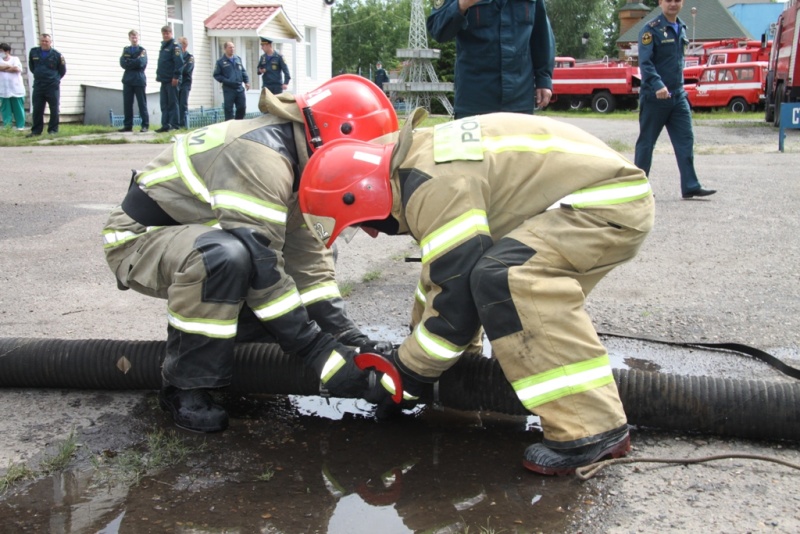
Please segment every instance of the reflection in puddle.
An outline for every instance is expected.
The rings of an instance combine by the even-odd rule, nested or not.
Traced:
[[[178,432],[179,439],[195,451],[182,464],[148,475],[129,488],[110,484],[88,464],[79,470],[14,488],[0,499],[0,523],[9,531],[56,532],[61,534],[135,532],[176,532],[181,533],[242,532],[351,534],[361,532],[482,532],[481,528],[500,532],[569,531],[566,511],[578,505],[581,487],[571,478],[543,478],[521,468],[521,456],[526,446],[542,437],[540,433],[525,430],[535,424],[523,417],[431,409],[386,424],[373,421],[371,404],[309,397],[253,395],[231,401],[231,426],[225,433],[206,435]],[[169,416],[152,408],[146,415],[153,430],[173,431]]]

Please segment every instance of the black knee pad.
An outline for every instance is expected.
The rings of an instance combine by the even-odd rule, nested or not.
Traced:
[[[207,272],[207,276],[203,291],[203,302],[238,303],[245,297],[250,286],[250,280],[252,276],[252,262],[248,250],[240,240],[226,231],[216,230],[201,235],[195,242],[195,247],[201,255]]]
[[[477,262],[470,276],[470,284],[473,297],[481,322],[490,341],[521,331],[522,327],[520,318],[512,299],[508,278],[509,269],[524,264],[537,252],[533,249],[515,239],[502,239]]]

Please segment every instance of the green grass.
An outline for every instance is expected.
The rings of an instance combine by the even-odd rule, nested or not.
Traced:
[[[381,277],[382,273],[378,270],[374,271],[370,271],[364,274],[362,278],[362,281],[366,283],[377,280]]]
[[[11,486],[17,482],[35,477],[35,472],[23,464],[13,464],[8,467],[4,476],[0,478],[0,495],[6,492]]]
[[[23,131],[11,129],[0,128],[0,147],[47,146],[81,145],[126,144],[133,141],[128,138],[132,134],[107,135],[111,134],[117,134],[117,128],[109,126],[91,125],[86,125],[75,123],[61,123],[57,134],[44,134],[31,138],[26,137],[30,133],[30,129]],[[160,134],[155,134],[152,139],[144,142],[157,144],[170,143],[175,132],[167,132]]]
[[[346,281],[339,281],[338,283],[340,294],[344,298],[348,297],[352,293],[354,289],[354,285],[350,282]]]
[[[64,442],[60,444],[55,455],[45,458],[40,465],[42,473],[46,475],[63,470],[69,463],[77,449],[77,443],[73,430]]]
[[[102,456],[93,458],[94,469],[101,470],[105,468],[103,475],[108,479],[115,479],[137,484],[142,477],[155,471],[182,463],[193,453],[203,451],[204,445],[193,447],[189,446],[178,436],[173,432],[165,433],[160,430],[148,435],[144,447],[140,450],[126,450],[119,454],[108,457]]]

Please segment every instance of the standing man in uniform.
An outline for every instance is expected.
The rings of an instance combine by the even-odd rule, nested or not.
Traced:
[[[261,46],[263,53],[260,58],[258,66],[258,72],[262,77],[262,87],[266,87],[274,94],[279,94],[288,88],[288,84],[291,78],[288,67],[285,62],[282,55],[274,50],[272,39],[261,37]]]
[[[427,19],[427,29],[439,43],[456,39],[455,94],[455,118],[502,111],[532,114],[535,108],[544,108],[549,104],[552,93],[552,79],[555,60],[555,41],[543,0],[505,0],[501,1],[461,0],[433,0],[434,7]]]
[[[179,89],[179,126],[182,128],[187,128],[186,119],[186,114],[188,110],[188,103],[189,95],[191,90],[194,65],[194,57],[188,50],[188,39],[184,36],[177,39],[183,52],[183,66],[180,86]]]
[[[141,132],[147,132],[149,128],[149,116],[146,97],[146,76],[145,71],[147,64],[146,50],[139,45],[139,32],[131,29],[128,34],[130,46],[124,48],[120,60],[120,66],[125,70],[122,78],[123,88],[123,104],[124,118],[123,127],[119,132],[133,132],[133,102],[135,97],[137,102],[141,121]]]
[[[382,66],[382,64],[379,60],[376,64],[375,80],[374,80],[376,85],[383,90],[383,84],[390,81],[386,70]]]
[[[419,109],[409,117],[396,142],[383,145],[346,140],[325,144],[311,157],[300,182],[300,205],[308,225],[328,247],[348,227],[360,227],[368,233],[409,234],[420,244],[422,268],[415,301],[411,335],[389,356],[401,373],[404,392],[410,402],[456,362],[482,325],[505,375],[524,406],[540,416],[544,439],[526,449],[522,465],[540,474],[566,474],[606,456],[623,456],[630,448],[626,418],[612,374],[608,353],[601,343],[584,306],[585,297],[608,272],[635,256],[653,224],[654,202],[647,176],[628,160],[588,133],[558,121],[513,112],[482,115],[413,131],[426,114]],[[385,376],[367,399],[380,405],[395,388]]]
[[[310,153],[321,144],[339,138],[373,139],[397,131],[397,117],[387,97],[367,79],[352,76],[333,78],[311,93],[279,99],[264,89],[264,115],[248,121],[228,121],[189,132],[133,176],[127,197],[111,213],[103,233],[105,257],[122,290],[130,288],[149,296],[166,299],[168,327],[160,403],[180,427],[201,432],[221,431],[228,426],[228,415],[207,391],[231,384],[235,341],[276,342],[287,353],[303,359],[333,396],[362,396],[367,388],[367,374],[354,366],[354,346],[371,353],[379,348],[345,314],[344,303],[335,280],[332,254],[309,231],[297,206],[297,185]],[[135,329],[135,319],[126,323]]]
[[[224,42],[225,53],[216,63],[213,75],[214,79],[222,84],[224,104],[225,121],[233,119],[240,120],[244,118],[246,113],[246,99],[245,90],[250,90],[249,78],[240,57],[234,54],[236,48],[232,42]]]
[[[183,52],[179,44],[174,40],[172,28],[167,24],[161,28],[162,39],[156,75],[157,81],[161,83],[160,94],[161,120],[161,128],[155,131],[161,133],[179,128],[179,89],[183,67]]]
[[[64,56],[52,47],[52,37],[44,32],[39,39],[40,46],[32,48],[29,53],[28,62],[28,67],[34,78],[32,96],[32,123],[31,132],[27,137],[41,136],[44,126],[44,113],[45,105],[49,106],[50,116],[48,126],[48,134],[57,134],[59,127],[60,82],[66,73],[66,65]]]
[[[712,195],[716,190],[702,188],[695,171],[693,150],[694,140],[691,110],[684,87],[683,70],[685,49],[689,42],[686,36],[686,26],[678,15],[683,6],[683,0],[658,0],[662,13],[643,27],[638,37],[639,64],[642,80],[640,91],[640,112],[639,116],[640,132],[635,148],[635,164],[649,176],[652,162],[653,151],[661,131],[666,126],[675,154],[680,175],[682,198],[687,199]]]

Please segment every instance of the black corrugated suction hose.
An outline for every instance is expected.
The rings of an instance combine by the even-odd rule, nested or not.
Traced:
[[[634,370],[613,370],[629,423],[641,426],[735,437],[800,441],[800,383],[757,380],[738,380],[709,377],[692,377]],[[166,343],[157,341],[81,340],[60,340],[9,338],[0,340],[0,388],[157,389],[161,386],[160,370]],[[465,354],[454,367],[443,374],[435,390],[427,391],[423,400],[437,402],[445,407],[468,411],[485,410],[514,415],[527,415],[503,374],[497,361],[475,354]],[[248,393],[314,395],[319,393],[319,379],[296,358],[286,355],[275,344],[241,344],[236,347],[232,390]]]

